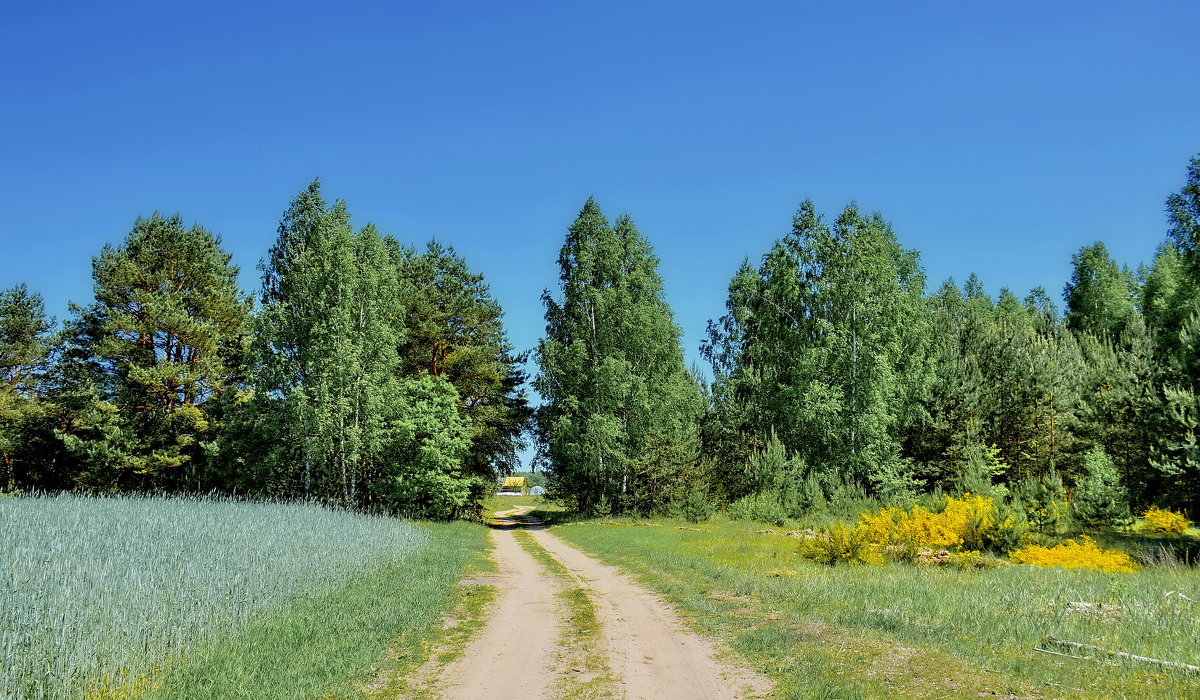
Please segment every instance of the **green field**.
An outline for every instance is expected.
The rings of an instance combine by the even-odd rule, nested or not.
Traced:
[[[1190,697],[1200,688],[1200,676],[1147,663],[1099,658],[1077,659],[1034,651],[1037,646],[1060,652],[1071,651],[1042,644],[1046,635],[1179,663],[1200,664],[1200,575],[1191,566],[1148,566],[1130,575],[1012,565],[980,571],[904,564],[823,566],[797,556],[797,539],[757,524],[717,519],[698,525],[683,521],[622,519],[560,525],[553,531],[578,546],[628,570],[669,599],[701,629],[722,638],[778,682],[783,697],[974,697],[995,692],[998,696],[1085,698]]]
[[[309,505],[163,498],[58,496],[0,498],[0,559],[6,566],[0,578],[0,697],[24,699],[59,698],[209,697],[286,698],[352,693],[354,684],[370,678],[381,658],[419,656],[465,566],[480,565],[485,551],[483,529],[469,524],[421,525],[390,518],[371,517]]]

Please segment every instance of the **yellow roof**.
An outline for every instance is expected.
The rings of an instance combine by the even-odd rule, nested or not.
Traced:
[[[506,477],[502,488],[508,489],[509,488],[524,488],[526,484],[526,480],[525,477]]]

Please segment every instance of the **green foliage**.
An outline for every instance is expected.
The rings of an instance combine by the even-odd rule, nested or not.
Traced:
[[[29,292],[24,284],[0,291],[0,493],[34,485],[41,461],[38,429],[47,409],[46,372],[51,346],[49,337],[53,323],[46,317],[42,295]]]
[[[698,523],[709,520],[716,511],[705,490],[694,486],[689,492],[687,497],[682,506],[682,514],[689,522]]]
[[[521,387],[527,378],[521,368],[526,358],[515,354],[502,325],[503,311],[492,297],[482,275],[471,272],[465,260],[452,249],[432,240],[422,253],[396,247],[393,254],[400,282],[400,301],[404,311],[404,332],[398,348],[400,356],[399,372],[405,376],[425,374],[448,381],[459,394],[460,412],[471,426],[471,446],[463,460],[465,472],[481,478],[490,478],[496,470],[508,474],[518,466],[517,454],[525,445],[522,438],[532,416]]]
[[[344,504],[441,519],[472,516],[489,489],[496,469],[511,469],[529,413],[518,387],[524,381],[500,323],[502,313],[479,277],[452,251],[432,242],[422,255],[403,248],[370,225],[354,232],[345,203],[326,204],[315,181],[291,203],[281,222],[278,239],[263,267],[263,308],[258,317],[256,395],[243,412],[241,431],[227,452],[251,441],[264,451],[261,472],[252,482],[270,492],[319,498]]]
[[[76,320],[68,325],[61,392],[65,403],[83,404],[81,413],[65,415],[56,430],[67,450],[80,464],[79,480],[95,488],[157,489],[202,488],[210,484],[204,444],[218,433],[214,421],[219,405],[240,388],[248,328],[249,303],[237,288],[237,269],[220,246],[220,239],[197,225],[187,229],[178,215],[166,218],[156,213],[148,219],[138,219],[121,246],[106,246],[94,260],[95,302],[86,308],[75,308]]]
[[[871,563],[874,559],[870,541],[864,530],[838,522],[833,527],[820,531],[815,537],[803,540],[796,553],[816,563],[832,566],[840,563]]]
[[[441,519],[458,518],[476,510],[493,484],[490,476],[471,474],[464,469],[463,462],[471,444],[471,427],[459,411],[459,397],[453,386],[443,378],[420,375],[401,382],[402,399],[398,404],[399,409],[387,426],[389,433],[380,458],[377,475],[372,475],[368,487],[388,508],[411,515]]]
[[[789,515],[777,493],[765,491],[743,497],[730,504],[726,512],[729,517],[736,520],[748,520],[782,527],[788,522]]]
[[[1000,448],[995,445],[988,447],[978,444],[968,444],[957,454],[960,460],[957,471],[956,488],[961,493],[972,493],[991,496],[996,490],[995,485],[1008,469],[1008,465],[1000,458]]]
[[[1127,269],[1121,269],[1110,257],[1103,243],[1099,242],[1085,247],[1072,257],[1073,273],[1063,292],[1067,303],[1066,326],[1076,333],[1091,333],[1098,336],[1114,338],[1118,336],[1134,309],[1135,281],[1132,273]]]
[[[1083,477],[1077,481],[1071,504],[1074,515],[1082,523],[1096,527],[1125,527],[1131,524],[1133,520],[1126,491],[1121,485],[1115,465],[1101,447],[1097,446],[1085,453],[1083,460]]]
[[[1031,525],[1023,505],[1018,498],[993,498],[993,504],[995,511],[995,527],[986,530],[983,534],[981,548],[1004,556],[1019,548],[1024,542],[1026,535],[1031,531]]]
[[[697,461],[695,436],[702,407],[698,382],[685,370],[679,330],[666,303],[655,255],[627,215],[610,225],[593,199],[588,200],[568,232],[559,257],[561,302],[545,292],[547,334],[536,349],[540,371],[533,384],[545,400],[536,417],[539,437],[550,464],[550,494],[588,513],[600,513],[602,504],[615,512],[650,511],[665,508],[679,493],[673,488]]]
[[[1076,524],[1071,514],[1066,488],[1060,475],[1055,472],[1041,478],[1029,476],[1017,485],[1016,495],[1022,506],[1032,531],[1051,536],[1062,536],[1074,533],[1076,529]]]
[[[400,307],[396,275],[384,239],[370,226],[355,234],[344,202],[326,205],[316,181],[295,198],[281,221],[278,238],[263,266],[262,309],[258,317],[256,393],[275,440],[271,461],[277,472],[272,479],[283,492],[337,501],[347,505],[362,505],[373,471],[381,467],[391,420],[403,405],[397,377]]]
[[[808,200],[795,215],[791,233],[774,244],[757,269],[745,264],[730,284],[727,316],[709,324],[709,337],[702,351],[713,366],[716,419],[708,423],[723,430],[709,432],[710,439],[723,440],[741,433],[751,446],[764,444],[772,433],[808,464],[827,470],[841,469],[849,479],[891,490],[908,488],[906,463],[898,461],[898,433],[916,418],[914,400],[928,378],[923,347],[926,341],[922,296],[924,281],[916,253],[900,248],[892,231],[880,215],[863,216],[853,205],[846,207],[833,226],[826,225]],[[732,450],[718,443],[712,449],[728,453]]]

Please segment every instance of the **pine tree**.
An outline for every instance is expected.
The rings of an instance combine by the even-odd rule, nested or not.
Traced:
[[[1159,402],[1157,384],[1160,373],[1155,355],[1153,340],[1140,313],[1133,312],[1117,339],[1101,339],[1087,332],[1079,338],[1079,343],[1085,369],[1081,395],[1078,433],[1081,438],[1098,446],[1112,463],[1135,504],[1147,505],[1150,498],[1160,490],[1161,477],[1149,462],[1156,440],[1155,410]]]
[[[1155,269],[1147,283],[1156,282],[1155,289],[1147,289],[1143,296],[1165,308],[1156,331],[1162,363],[1162,391],[1158,408],[1158,443],[1151,461],[1164,477],[1164,499],[1195,512],[1200,502],[1200,155],[1190,160],[1186,184],[1166,201],[1169,225],[1167,252],[1172,248],[1178,253],[1178,265],[1166,251],[1155,262]]]
[[[610,225],[593,199],[588,200],[569,230],[559,258],[562,302],[545,293],[547,334],[538,347],[540,373],[534,382],[545,401],[537,416],[539,434],[552,465],[551,491],[587,513],[611,508],[620,511],[657,509],[672,497],[662,486],[677,480],[659,470],[663,466],[676,473],[694,460],[695,438],[701,405],[697,384],[684,367],[679,333],[665,300],[655,255],[627,216]]]
[[[481,489],[498,472],[510,473],[517,468],[518,451],[524,447],[522,436],[532,416],[521,389],[526,377],[521,368],[525,358],[515,354],[503,326],[503,311],[486,286],[483,276],[470,271],[466,261],[452,249],[432,240],[422,253],[398,247],[393,252],[401,284],[401,300],[405,310],[405,333],[399,349],[401,361],[399,372],[406,377],[423,374],[447,380],[460,395],[459,411],[471,425],[472,445],[463,470],[481,478]]]
[[[1193,277],[1200,277],[1200,154],[1190,159],[1185,183],[1180,191],[1169,196],[1166,205],[1169,222],[1168,238],[1179,250],[1187,262]]]
[[[1102,527],[1117,527],[1128,526],[1133,520],[1130,510],[1127,493],[1121,485],[1116,467],[1101,447],[1095,447],[1084,454],[1082,473],[1076,483],[1076,488],[1071,503],[1074,514],[1082,522],[1088,525]]]
[[[66,444],[89,466],[81,478],[94,487],[171,489],[206,487],[205,444],[216,436],[212,407],[240,388],[242,354],[245,349],[249,304],[237,288],[237,269],[220,246],[220,239],[199,226],[185,227],[179,216],[166,217],[156,214],[138,221],[120,246],[108,246],[92,261],[96,301],[86,308],[75,308],[78,320],[71,325],[76,367],[89,371],[90,378],[77,377],[75,396],[91,395],[92,406],[85,412],[99,432],[81,424],[60,426]]]

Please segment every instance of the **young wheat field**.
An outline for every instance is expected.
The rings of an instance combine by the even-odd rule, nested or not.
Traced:
[[[0,498],[0,562],[0,698],[26,700],[73,697],[138,697],[156,689],[173,668],[187,664],[195,651],[238,632],[250,620],[283,608],[300,599],[335,589],[373,569],[397,563],[421,549],[431,539],[427,530],[399,520],[353,514],[312,505],[150,497],[99,498],[66,495]]]

